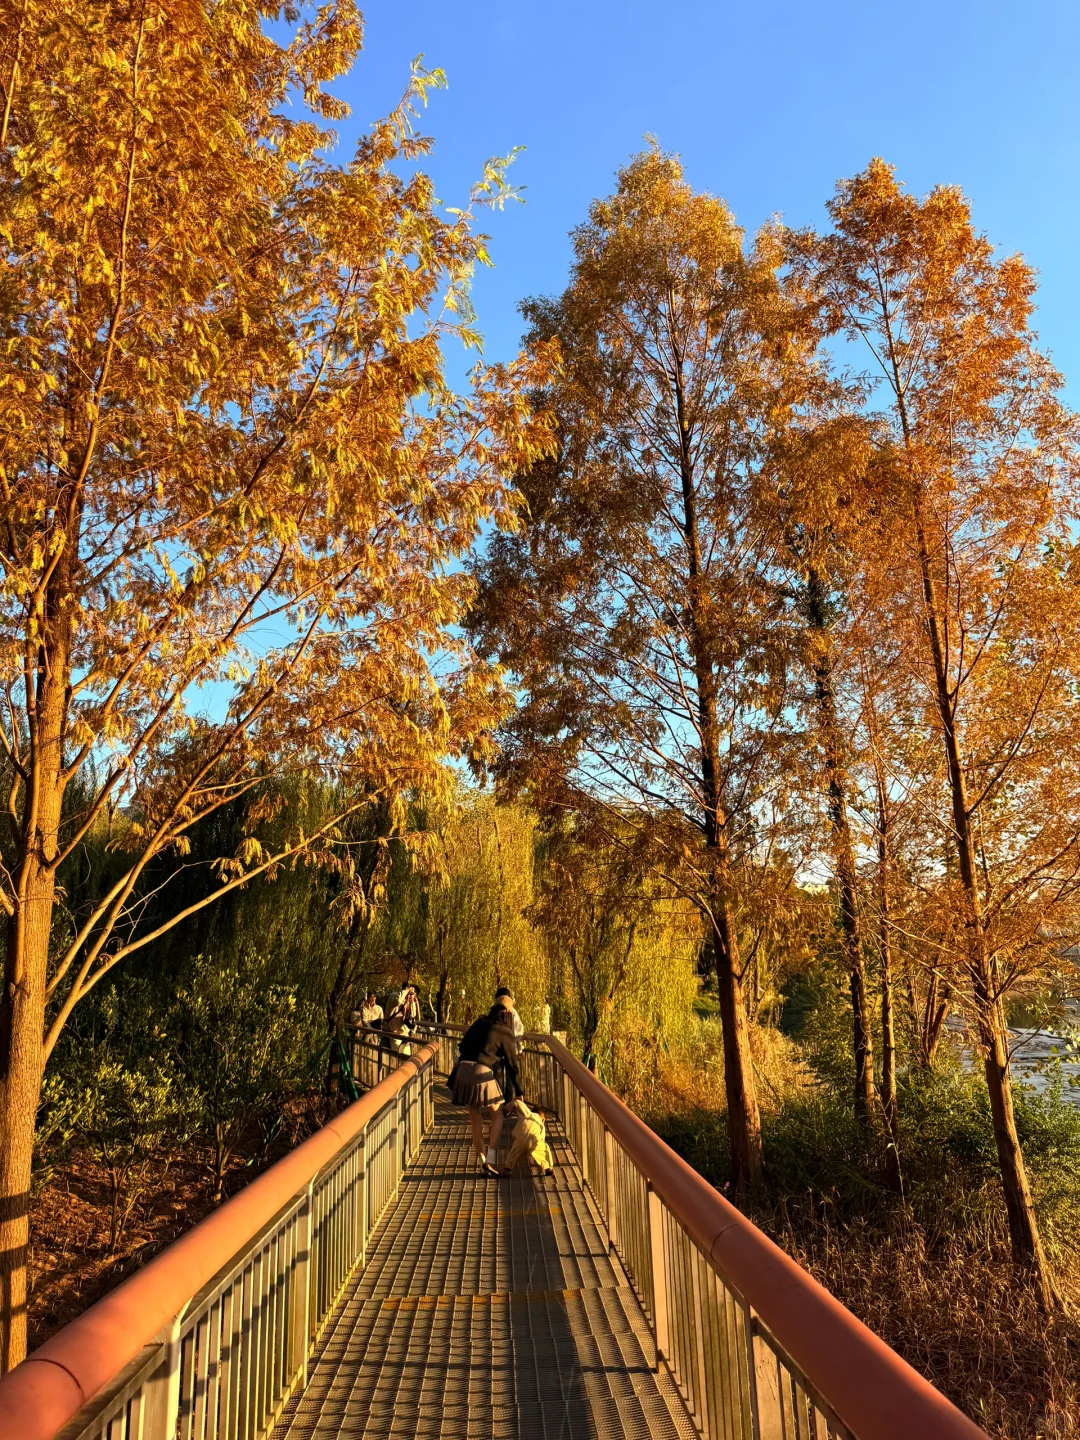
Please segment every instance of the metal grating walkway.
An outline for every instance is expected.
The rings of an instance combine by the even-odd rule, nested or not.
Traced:
[[[549,1180],[522,1168],[509,1179],[487,1179],[478,1172],[467,1142],[465,1112],[452,1108],[439,1091],[435,1124],[369,1247],[366,1269],[349,1283],[310,1364],[308,1388],[288,1405],[276,1433],[290,1440],[382,1440],[386,1437],[460,1440],[618,1440],[623,1437],[687,1440],[696,1434],[668,1371],[652,1372],[653,1345],[644,1314],[625,1277],[608,1256],[606,1242],[557,1127],[551,1130],[559,1168]]]

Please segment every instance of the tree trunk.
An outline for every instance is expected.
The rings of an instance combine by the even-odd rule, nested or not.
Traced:
[[[893,989],[890,940],[887,930],[888,921],[884,917],[881,922],[880,955],[882,1048],[882,1067],[881,1098],[885,1117],[891,1131],[895,1134],[897,1115],[896,1070],[895,1063],[895,1036],[893,1002]]]
[[[444,1024],[448,1022],[449,1014],[448,998],[449,994],[449,970],[443,969],[440,974],[439,985],[435,999],[435,1010],[437,1023]]]
[[[8,923],[3,992],[0,996],[0,1365],[5,1371],[21,1361],[26,1351],[28,1210],[35,1129],[44,1064],[45,995],[56,884],[52,863],[57,853],[64,784],[62,772],[62,739],[70,649],[70,619],[61,617],[54,628],[59,637],[46,655],[39,651],[30,715],[32,722],[28,777],[25,783],[15,871],[15,910]]]
[[[716,971],[725,1063],[725,1081],[733,1187],[736,1193],[761,1188],[764,1176],[760,1115],[756,1096],[749,1026],[742,988],[738,940],[728,901],[722,896],[717,904],[714,927]]]
[[[878,797],[878,865],[877,869],[878,907],[878,943],[881,996],[882,1058],[881,1104],[889,1139],[886,1155],[889,1178],[894,1188],[902,1193],[903,1183],[899,1147],[899,1133],[896,1076],[896,1061],[888,874],[889,852],[889,814],[885,777],[879,757],[875,756],[875,768]]]
[[[688,561],[686,615],[696,685],[705,843],[713,865],[713,893],[708,897],[715,944],[715,959],[725,1058],[725,1081],[734,1189],[758,1188],[763,1180],[764,1166],[760,1123],[737,936],[730,905],[725,807],[721,781],[716,672],[709,640],[709,600],[704,577],[698,525],[696,487],[681,368],[677,362],[674,382],[678,428],[684,535]],[[678,362],[678,346],[672,345]]]
[[[878,941],[881,987],[882,1067],[881,1099],[885,1117],[895,1144],[897,1123],[895,1044],[888,871],[889,861],[889,812],[885,775],[877,758],[875,764],[878,810],[877,826],[878,834]]]
[[[825,758],[829,817],[833,841],[835,874],[840,896],[840,910],[845,961],[848,972],[852,1007],[854,1066],[854,1104],[856,1116],[865,1123],[870,1120],[875,1096],[871,1018],[859,918],[856,865],[847,806],[847,777],[843,761],[843,746],[837,714],[824,580],[812,567],[807,579],[807,602],[809,626],[819,645],[813,663],[818,719]]]
[[[583,984],[581,991],[582,1017],[582,1061],[588,1065],[589,1058],[593,1055],[600,1024],[600,1009],[598,1000],[594,996],[590,997]],[[591,956],[586,956],[586,963],[590,966],[587,972],[590,976],[596,971]]]
[[[36,873],[25,891],[24,908],[9,921],[4,993],[0,1001],[0,1368],[5,1372],[25,1358],[27,1331],[27,1288],[28,1210],[36,1118],[42,1078],[45,988],[54,885],[52,873],[33,866]]]
[[[1014,1119],[1004,1017],[996,990],[996,966],[987,948],[976,865],[972,818],[968,808],[961,744],[954,705],[957,695],[950,682],[941,614],[927,536],[922,479],[917,471],[903,381],[890,327],[886,327],[891,376],[909,469],[910,501],[921,585],[925,631],[930,644],[937,707],[941,723],[947,763],[956,850],[965,899],[966,951],[975,994],[981,1045],[1007,1213],[1014,1263],[1030,1274],[1042,1307],[1049,1313],[1057,1303],[1044,1253]]]
[[[928,1005],[924,1019],[923,1038],[923,1055],[926,1069],[932,1068],[936,1052],[948,1013],[951,999],[951,988],[946,986],[938,1002],[937,997],[937,978],[935,975],[935,1003],[933,1009]]]
[[[109,1254],[115,1254],[120,1234],[120,1216],[121,1180],[115,1168],[110,1171],[111,1201]]]
[[[913,1030],[917,1037],[916,1063],[925,1071],[932,1068],[936,1050],[949,1009],[952,992],[949,982],[941,983],[936,966],[931,967],[925,995],[920,998],[910,960],[906,968],[907,987]],[[943,946],[943,942],[938,944],[938,956]]]
[[[934,669],[937,706],[943,730],[958,864],[965,900],[966,955],[976,1003],[977,1021],[1014,1261],[1029,1276],[1043,1309],[1049,1314],[1058,1302],[1042,1245],[1014,1115],[1006,1027],[997,984],[997,965],[987,946],[976,862],[972,817],[968,807],[962,752],[944,648],[942,629],[923,516],[921,492],[916,483],[912,495],[927,630]]]
[[[994,1132],[1002,1178],[1013,1255],[1031,1275],[1043,1308],[1049,1312],[1057,1302],[1035,1217],[1033,1201],[1015,1123],[1007,1042],[1007,1029],[1000,1000],[995,1000],[979,987],[977,991],[979,1033],[984,1055],[984,1068],[990,1101]]]

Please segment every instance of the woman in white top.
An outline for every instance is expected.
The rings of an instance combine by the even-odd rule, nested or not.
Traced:
[[[512,992],[506,987],[500,987],[496,990],[494,1002],[496,1006],[502,1006],[508,1013],[508,1017],[515,1039],[524,1036],[524,1026],[516,1010]]]
[[[360,1010],[360,1020],[363,1025],[371,1027],[382,1021],[384,1017],[384,1012],[374,993],[369,993]]]

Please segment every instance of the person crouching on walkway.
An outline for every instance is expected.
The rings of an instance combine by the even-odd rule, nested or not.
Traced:
[[[512,1142],[502,1173],[506,1175],[511,1173],[521,1158],[526,1156],[537,1165],[545,1176],[550,1176],[554,1170],[554,1159],[546,1134],[545,1116],[543,1112],[530,1110],[523,1098],[519,1097],[506,1107],[507,1111],[516,1111],[517,1119]]]
[[[495,1176],[499,1173],[495,1164],[497,1146],[503,1123],[503,1101],[523,1094],[518,1078],[518,1054],[516,1041],[511,1028],[506,1022],[503,1006],[497,1006],[469,1027],[459,1044],[459,1057],[452,1076],[451,1097],[453,1103],[468,1109],[472,1143],[484,1173]],[[505,1083],[509,1092],[505,1097],[495,1072],[501,1061],[504,1067]],[[484,1141],[484,1120],[491,1122],[486,1147]]]

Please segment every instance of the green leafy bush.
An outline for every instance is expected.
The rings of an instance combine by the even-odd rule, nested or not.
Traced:
[[[211,956],[199,955],[191,962],[168,1016],[166,1028],[175,1049],[177,1066],[197,1105],[201,1125],[212,1137],[212,1175],[215,1199],[220,1199],[226,1170],[245,1134],[255,1125],[272,1126],[286,1097],[306,1082],[312,1058],[321,1047],[320,1019],[314,1007],[300,1006],[294,988],[266,981],[264,970],[254,956],[235,966],[221,966]]]

